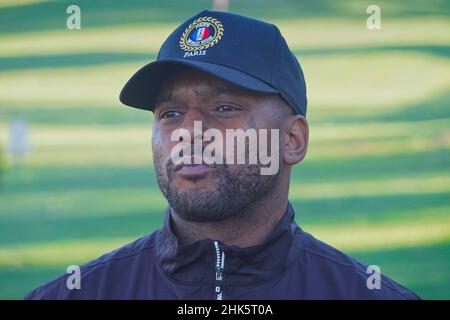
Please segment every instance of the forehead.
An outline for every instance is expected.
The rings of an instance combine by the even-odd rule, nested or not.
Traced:
[[[162,85],[157,98],[157,104],[161,103],[170,99],[187,94],[195,94],[204,98],[213,97],[222,94],[230,94],[251,97],[261,95],[261,94],[245,89],[223,80],[217,77],[201,71],[190,68],[185,68],[172,73]]]

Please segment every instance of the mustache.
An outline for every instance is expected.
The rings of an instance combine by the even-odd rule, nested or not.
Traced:
[[[181,159],[178,159],[176,165],[170,155],[165,163],[165,167],[168,173],[174,171],[182,166],[192,164],[190,165],[199,164],[206,165],[212,168],[216,168],[220,167],[224,168],[228,168],[228,165],[226,163],[226,158],[224,153],[219,151],[215,150],[214,156],[207,154],[205,154],[205,150],[209,143],[203,143],[201,147],[201,152],[199,156],[197,153],[195,153],[199,151],[190,151],[185,156],[184,151]],[[194,148],[194,143],[190,143],[190,148]],[[222,163],[217,163],[216,159],[220,159]],[[205,159],[209,161],[205,163]]]
[[[227,163],[226,162],[224,157],[222,157],[222,164],[215,162],[217,161],[212,161],[212,163],[206,163],[204,157],[201,158],[193,156],[186,156],[182,158],[182,165],[185,163],[206,165],[212,168],[219,168],[226,169],[229,167]],[[180,164],[175,164],[172,160],[170,156],[166,161],[165,166],[167,173],[175,171],[176,167],[180,167]],[[200,161],[201,159],[201,163],[199,163]],[[194,161],[197,160],[197,162]]]

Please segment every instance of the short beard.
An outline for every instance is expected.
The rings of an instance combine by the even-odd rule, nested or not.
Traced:
[[[158,183],[170,206],[182,219],[192,222],[214,222],[226,220],[235,217],[244,218],[248,208],[255,205],[258,201],[264,198],[270,192],[274,190],[279,173],[272,175],[261,175],[260,171],[261,165],[234,165],[235,171],[231,171],[229,166],[225,164],[221,165],[214,165],[214,171],[216,186],[208,190],[184,191],[177,189],[172,185],[173,168],[173,164],[170,160],[163,169],[160,165],[164,162],[155,159],[155,165],[158,179]],[[163,175],[161,170],[165,170],[167,174]]]

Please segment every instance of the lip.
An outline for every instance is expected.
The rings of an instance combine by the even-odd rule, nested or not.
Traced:
[[[175,166],[174,171],[178,174],[185,177],[190,178],[198,178],[202,176],[205,176],[208,172],[212,170],[212,167],[208,165],[204,164],[182,164]]]

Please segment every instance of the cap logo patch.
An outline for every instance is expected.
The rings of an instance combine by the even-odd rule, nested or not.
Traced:
[[[202,17],[192,22],[185,30],[182,35],[179,44],[181,49],[185,51],[192,51],[203,50],[213,46],[222,38],[224,30],[222,23],[218,20],[212,17]]]

